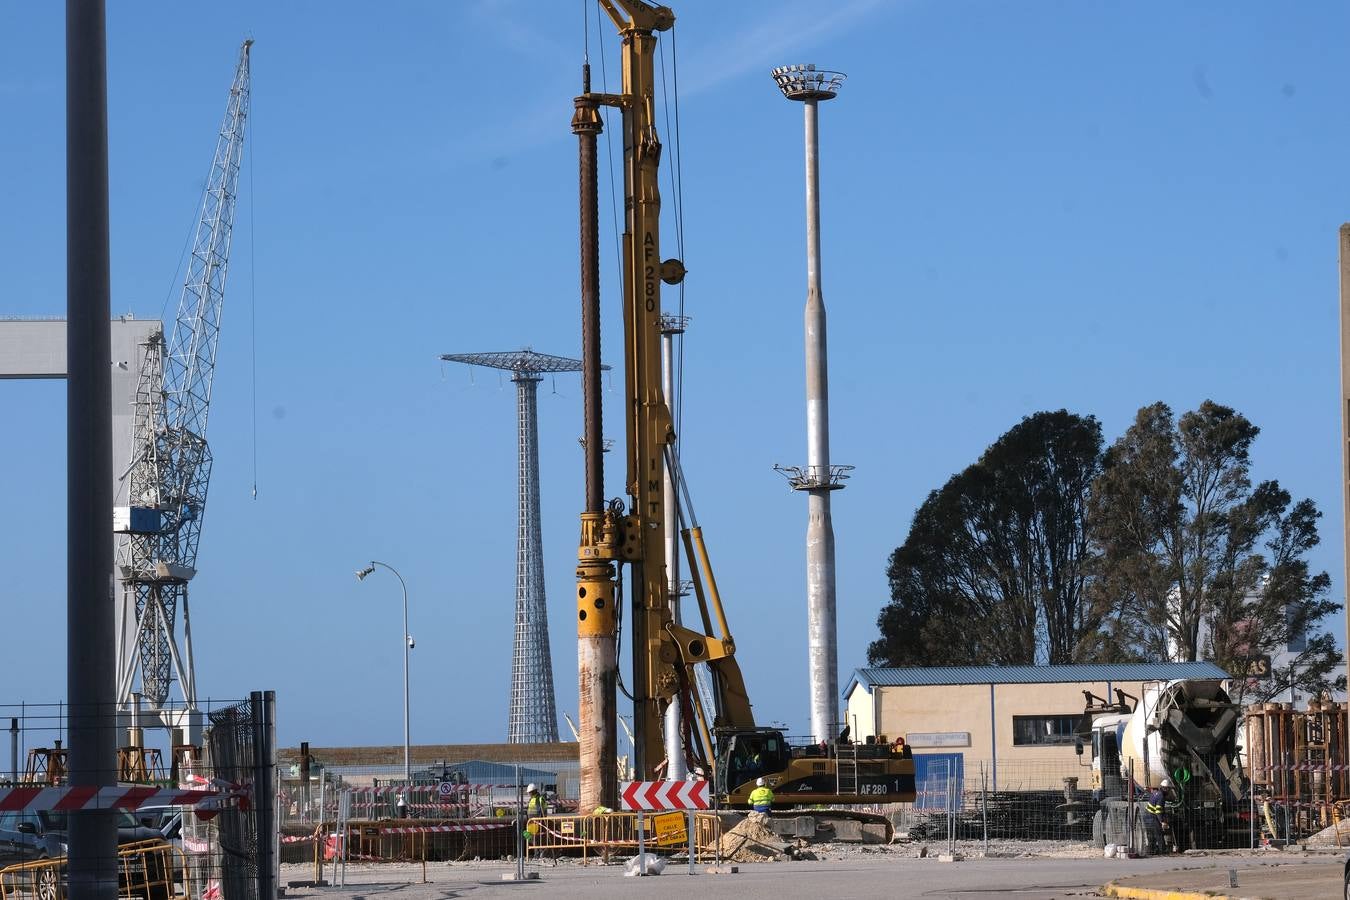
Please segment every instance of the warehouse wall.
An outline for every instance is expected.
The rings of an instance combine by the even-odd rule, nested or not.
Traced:
[[[997,684],[873,687],[876,698],[860,684],[849,694],[847,707],[851,722],[856,720],[859,738],[879,733],[893,739],[903,733],[916,753],[960,753],[968,761],[987,761],[1011,772],[1019,765],[1034,766],[1039,778],[1057,778],[1089,775],[1074,750],[1071,733],[1085,710],[1084,690],[1114,700],[1112,690],[1118,687],[1139,698],[1144,682],[1098,682]],[[1023,717],[1020,744],[1015,730],[1015,719]],[[872,727],[874,705],[878,712],[876,727]],[[956,736],[969,735],[968,743]]]

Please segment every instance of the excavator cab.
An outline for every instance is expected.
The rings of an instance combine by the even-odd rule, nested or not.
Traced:
[[[770,776],[776,779],[787,769],[791,756],[790,749],[782,733],[776,729],[756,728],[750,730],[718,731],[718,747],[715,784],[719,792],[725,795],[741,792],[740,788],[752,789],[757,778]]]

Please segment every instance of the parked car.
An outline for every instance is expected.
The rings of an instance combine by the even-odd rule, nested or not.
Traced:
[[[54,857],[66,856],[68,840],[68,814],[63,811],[40,811],[36,814],[39,821],[39,835],[47,857]],[[118,844],[122,845],[140,841],[163,839],[160,829],[147,824],[130,811],[115,810],[118,832]]]
[[[22,814],[14,830],[31,843],[34,852],[23,861],[50,858],[55,861],[52,866],[42,868],[36,875],[36,900],[64,900],[65,861],[68,847],[68,814],[62,811],[40,811],[33,814]],[[133,812],[122,810],[115,811],[119,847],[143,841],[166,841],[173,844],[178,842],[181,829],[181,815],[178,809],[158,808]],[[131,870],[119,865],[119,881],[125,883]]]
[[[27,862],[45,857],[46,851],[39,832],[40,826],[36,813],[12,812],[0,813],[0,868],[18,863]]]

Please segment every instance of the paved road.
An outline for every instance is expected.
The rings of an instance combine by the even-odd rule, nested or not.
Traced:
[[[1132,890],[1132,896],[1165,897],[1171,892],[1189,892],[1195,895],[1252,898],[1271,898],[1275,900],[1325,900],[1340,896],[1343,883],[1343,861],[1301,860],[1287,864],[1277,859],[1254,864],[1251,860],[1220,861],[1218,868],[1201,868],[1131,876],[1117,880],[1115,885]]]
[[[427,864],[428,884],[420,884],[421,868],[417,865],[349,866],[346,888],[290,889],[287,896],[360,900],[490,900],[509,897],[594,898],[672,897],[678,894],[694,900],[741,900],[763,897],[785,900],[796,898],[922,898],[926,900],[990,900],[999,896],[1027,900],[1094,896],[1104,883],[1129,876],[1181,868],[1227,868],[1239,862],[1227,857],[1172,858],[1137,860],[1073,859],[976,859],[946,864],[935,859],[889,858],[808,862],[745,864],[737,874],[687,876],[685,865],[673,864],[661,877],[625,878],[621,866],[583,868],[570,865],[531,867],[542,875],[539,882],[502,883],[500,873],[513,871],[511,863]],[[307,879],[312,873],[304,866],[284,866],[281,881]],[[1331,885],[1324,896],[1338,896],[1339,885]],[[1326,867],[1327,856],[1308,862]]]

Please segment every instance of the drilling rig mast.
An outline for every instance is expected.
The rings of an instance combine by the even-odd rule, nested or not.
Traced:
[[[586,506],[582,513],[577,572],[577,611],[581,764],[580,809],[617,806],[616,761],[618,604],[623,601],[620,565],[629,565],[632,589],[624,612],[629,623],[633,673],[626,686],[633,702],[634,778],[657,778],[665,748],[663,724],[669,705],[679,705],[680,738],[690,769],[711,780],[723,805],[744,805],[760,776],[790,804],[815,804],[913,801],[915,794],[913,763],[873,735],[865,745],[845,739],[793,748],[778,729],[756,726],[721,598],[675,448],[675,434],[662,377],[662,314],[659,284],[680,284],[686,274],[682,261],[660,257],[658,180],[661,146],[655,125],[654,59],[658,33],[672,29],[676,18],[670,9],[640,0],[599,0],[622,40],[622,85],[620,94],[591,93],[588,65],[583,67],[583,94],[575,98],[572,131],[579,136],[581,217],[582,376],[586,416]],[[617,107],[622,113],[626,218],[622,246],[621,292],[624,315],[624,390],[627,512],[619,499],[604,503],[599,435],[599,307],[596,139],[603,128],[599,107]],[[693,629],[674,620],[666,561],[666,471],[674,482],[674,513],[699,616]],[[708,673],[712,708],[704,708],[694,675]]]
[[[137,720],[139,700],[133,690],[139,670],[141,694],[163,727],[185,727],[187,743],[199,743],[200,715],[197,710],[187,586],[194,574],[212,461],[206,434],[250,91],[248,39],[242,45],[203,198],[192,250],[171,336],[166,344],[162,330],[148,339],[137,391],[128,507],[114,510],[114,531],[127,535],[119,551],[118,568],[122,584],[117,655],[119,708]],[[177,714],[167,707],[170,684],[177,676],[186,711]],[[181,618],[183,640],[180,648],[176,629]]]

